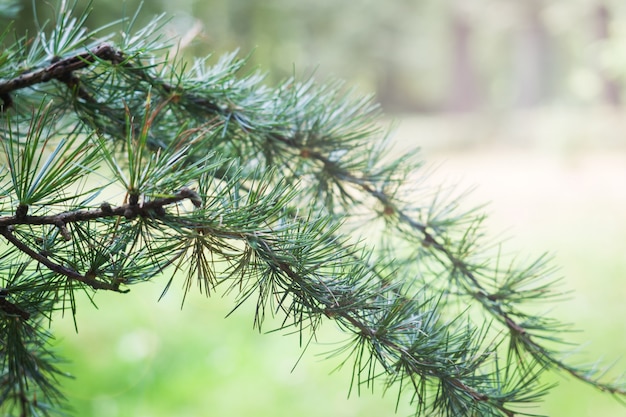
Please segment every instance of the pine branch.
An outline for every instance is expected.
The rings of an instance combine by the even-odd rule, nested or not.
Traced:
[[[23,320],[27,320],[30,318],[30,314],[26,311],[17,305],[11,302],[6,299],[7,295],[8,295],[5,290],[0,290],[0,310],[9,315],[19,316]]]
[[[164,215],[166,206],[178,203],[188,198],[195,206],[201,204],[198,194],[194,191],[187,188],[183,188],[173,196],[146,201],[139,205],[136,201],[113,208],[107,203],[103,203],[100,209],[92,210],[82,210],[60,213],[55,215],[39,216],[17,215],[9,217],[0,217],[0,233],[7,241],[39,263],[53,271],[70,279],[84,283],[94,289],[108,290],[118,292],[128,292],[119,289],[120,283],[118,282],[112,284],[100,281],[53,262],[43,255],[32,249],[17,238],[12,232],[17,225],[52,225],[57,226],[65,240],[71,240],[72,236],[67,228],[68,224],[111,217],[119,217],[131,220],[137,217],[151,217]],[[7,313],[9,309],[17,309],[7,301],[3,300],[6,305],[2,307]],[[28,313],[21,313],[22,317]]]
[[[124,60],[122,55],[108,44],[101,44],[87,52],[78,54],[67,58],[63,58],[55,57],[50,64],[44,68],[36,70],[31,70],[15,78],[0,83],[0,95],[5,102],[5,108],[10,107],[11,100],[10,93],[20,89],[31,87],[37,84],[48,82],[52,80],[57,80],[67,84],[73,79],[73,72],[86,67],[94,63],[96,59],[101,59],[109,61],[115,64],[122,63]]]
[[[354,98],[337,83],[323,85],[291,79],[274,88],[266,87],[260,74],[240,75],[246,61],[229,54],[211,66],[199,60],[191,68],[157,54],[165,46],[150,36],[158,27],[156,21],[133,34],[128,24],[120,42],[102,40],[82,29],[87,15],[74,19],[67,10],[59,10],[59,20],[50,34],[41,33],[31,42],[17,41],[0,70],[0,97],[5,118],[0,130],[7,169],[0,174],[0,233],[11,248],[0,256],[8,267],[0,272],[0,333],[13,350],[0,350],[0,357],[14,365],[2,371],[0,400],[10,398],[23,415],[40,402],[29,399],[29,380],[53,405],[61,402],[53,380],[57,372],[45,347],[48,336],[40,332],[39,321],[67,300],[76,315],[74,288],[127,292],[126,287],[176,270],[164,290],[183,272],[185,294],[195,281],[207,296],[220,285],[238,294],[236,307],[256,297],[255,325],[260,331],[266,314],[283,314],[283,326],[314,334],[324,320],[332,320],[352,338],[334,353],[351,364],[356,390],[383,377],[386,387],[398,386],[399,398],[408,388],[416,405],[416,415],[514,416],[518,405],[538,401],[548,390],[538,380],[543,371],[554,367],[611,394],[626,395],[625,385],[599,382],[600,373],[567,364],[539,341],[559,341],[553,334],[563,330],[558,323],[522,313],[517,305],[551,295],[543,258],[525,267],[499,271],[499,255],[494,263],[477,261],[480,217],[471,212],[454,214],[455,203],[439,205],[439,195],[422,207],[413,194],[400,198],[404,185],[421,164],[412,154],[385,163],[386,135],[376,123],[380,110],[369,98]],[[506,338],[487,325],[478,325],[464,312],[455,312],[450,299],[471,300],[490,315],[509,334],[506,358],[498,357]],[[373,251],[371,240],[359,240],[352,221],[365,213],[368,228],[382,220],[389,228],[393,247]],[[125,193],[124,201],[115,206],[98,200],[99,191],[115,186]],[[106,169],[105,185],[84,186]],[[34,376],[22,371],[36,363],[47,371]],[[59,135],[65,137],[53,148]]]

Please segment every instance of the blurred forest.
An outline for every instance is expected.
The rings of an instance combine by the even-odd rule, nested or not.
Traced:
[[[186,38],[186,55],[204,55],[213,51],[218,55],[238,48],[243,56],[252,52],[250,64],[268,73],[268,83],[292,75],[304,77],[314,73],[317,78],[339,77],[364,92],[374,92],[388,113],[413,113],[497,111],[552,105],[621,107],[624,101],[624,76],[626,63],[626,2],[619,0],[394,0],[385,2],[370,0],[258,0],[151,0],[143,3],[141,21],[145,22],[160,12],[172,17],[167,28]],[[89,22],[98,27],[124,15],[132,15],[141,2],[137,0],[118,2],[94,0],[95,12]],[[53,9],[45,0],[21,0],[20,27],[35,30],[31,5],[36,2],[41,23]],[[88,0],[78,0],[80,7],[85,7]]]

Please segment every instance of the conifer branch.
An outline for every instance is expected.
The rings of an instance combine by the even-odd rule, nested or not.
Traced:
[[[385,217],[395,216],[398,221],[407,225],[422,235],[422,245],[443,255],[445,260],[468,281],[470,285],[461,285],[461,289],[481,304],[486,311],[508,327],[511,339],[522,343],[523,347],[540,362],[551,365],[568,373],[574,377],[599,389],[614,394],[626,395],[626,386],[602,382],[590,376],[590,371],[572,366],[567,364],[555,356],[556,352],[552,352],[533,340],[532,334],[506,312],[504,304],[507,300],[498,298],[490,294],[463,260],[458,258],[430,232],[427,225],[414,219],[402,209],[394,199],[383,190],[376,188],[376,184],[368,178],[356,176],[351,172],[321,153],[306,146],[294,139],[273,133],[267,136],[268,140],[277,141],[297,150],[296,157],[318,161],[324,169],[330,172],[341,182],[354,185],[361,190],[375,199],[384,207],[383,212]],[[354,203],[359,204],[358,197],[348,196]]]
[[[118,286],[105,283],[92,279],[69,268],[55,263],[51,261],[46,257],[38,253],[15,237],[12,231],[9,227],[0,227],[0,234],[9,242],[19,250],[46,267],[52,271],[61,275],[65,276],[69,279],[78,281],[88,285],[94,289],[101,289],[115,291],[120,291]]]
[[[0,289],[0,310],[9,315],[13,315],[18,316],[23,320],[27,320],[30,318],[30,314],[19,306],[13,303],[6,299],[8,295],[5,289]]]
[[[95,47],[87,52],[81,53],[65,58],[55,57],[49,65],[43,68],[39,69],[28,70],[24,73],[12,79],[0,82],[0,98],[4,103],[2,107],[4,111],[12,106],[13,102],[10,93],[18,90],[54,80],[60,81],[66,84],[71,88],[78,88],[78,79],[74,76],[73,72],[93,64],[98,59],[107,60],[114,64],[118,64],[124,61],[123,55],[108,44],[104,43]],[[82,89],[78,95],[82,98],[87,98],[88,96]]]
[[[195,205],[200,204],[198,194],[194,191],[185,187],[172,196],[153,199],[142,203],[132,202],[113,208],[107,203],[103,203],[99,209],[70,211],[52,215],[38,216],[18,215],[7,217],[0,217],[0,235],[22,252],[54,272],[73,280],[81,282],[96,290],[100,289],[118,292],[128,292],[128,290],[120,290],[120,283],[109,283],[100,281],[67,267],[55,263],[42,254],[34,250],[17,238],[13,232],[14,228],[19,225],[53,225],[59,228],[63,236],[68,240],[72,238],[67,229],[67,225],[74,223],[113,217],[125,218],[131,220],[136,217],[158,217],[165,214],[165,207],[188,199]],[[26,314],[4,299],[0,299],[0,307],[5,311],[20,312],[21,317]]]
[[[545,369],[558,368],[610,394],[626,395],[624,383],[606,384],[597,380],[598,373],[569,365],[559,359],[559,353],[541,345],[542,334],[560,330],[555,323],[519,312],[518,304],[550,294],[541,259],[520,270],[510,267],[501,278],[498,263],[474,263],[478,217],[472,213],[456,216],[446,207],[436,215],[433,201],[427,211],[398,197],[403,182],[422,164],[410,155],[383,163],[385,137],[375,122],[380,110],[368,98],[354,99],[338,85],[288,80],[273,89],[264,85],[260,74],[239,75],[245,62],[230,54],[211,66],[199,60],[189,69],[157,54],[165,46],[153,38],[158,25],[154,22],[134,33],[126,30],[120,42],[104,41],[81,29],[86,17],[75,19],[63,9],[51,35],[40,34],[42,41],[15,43],[13,56],[1,65],[0,98],[6,118],[0,129],[7,170],[0,171],[0,204],[0,232],[12,249],[1,256],[9,266],[0,276],[0,335],[17,355],[0,349],[0,356],[16,365],[0,378],[0,402],[13,401],[24,416],[41,404],[29,398],[29,383],[56,407],[61,401],[52,378],[58,373],[45,346],[49,338],[38,323],[61,301],[69,298],[75,315],[73,287],[125,292],[119,288],[161,276],[169,266],[186,275],[185,295],[195,281],[207,296],[221,284],[238,294],[236,307],[256,297],[254,324],[260,331],[266,313],[284,315],[283,326],[314,334],[322,321],[331,319],[352,338],[334,353],[352,366],[352,383],[357,389],[383,377],[386,387],[397,386],[399,395],[410,388],[418,415],[515,416],[517,405],[538,401],[548,388],[538,381]],[[349,220],[366,210],[391,228],[390,235],[419,257],[394,249],[375,250],[351,233]],[[450,308],[450,299],[472,300],[507,330],[491,339],[491,329]],[[68,190],[103,167],[108,169],[109,184],[79,191],[82,201]],[[123,204],[95,203],[99,192],[113,183],[127,192]],[[60,136],[65,137],[49,156],[45,150]],[[504,359],[498,353],[508,337],[508,352]],[[45,369],[32,375],[23,370]],[[163,291],[178,277],[175,272]],[[531,289],[517,290],[529,281]]]

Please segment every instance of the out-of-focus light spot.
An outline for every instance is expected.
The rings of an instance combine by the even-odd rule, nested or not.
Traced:
[[[572,92],[577,96],[586,100],[591,100],[596,98],[600,94],[601,86],[599,77],[593,72],[585,68],[576,68],[570,75],[568,82]]]
[[[117,352],[120,359],[129,362],[137,362],[155,354],[158,347],[158,337],[154,332],[144,329],[140,329],[127,333],[121,337],[117,347]]]
[[[96,396],[92,401],[92,417],[115,417],[119,415],[119,407],[117,403],[113,398],[106,396]]]

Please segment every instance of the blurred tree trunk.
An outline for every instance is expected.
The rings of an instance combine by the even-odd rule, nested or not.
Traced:
[[[393,54],[391,51],[387,56],[380,60],[377,71],[376,78],[376,97],[386,111],[390,112],[409,111],[411,106],[404,99],[405,95],[402,91],[406,88],[403,84],[402,78],[398,72],[397,66],[393,60]],[[390,49],[393,48],[393,42],[390,42]]]
[[[609,74],[604,68],[600,67],[597,69],[602,85],[602,99],[605,103],[614,107],[620,107],[622,102],[621,91],[621,85],[617,79]],[[604,42],[610,38],[611,12],[604,2],[600,1],[595,7],[594,14],[594,37],[600,43]]]
[[[407,53],[417,53],[421,56],[427,52],[423,49],[412,52],[416,44],[406,41],[417,34],[413,25],[421,26],[425,19],[432,18],[432,15],[424,14],[423,3],[412,0],[397,0],[378,7],[368,12],[368,19],[372,22],[367,30],[369,39],[364,45],[360,53],[363,58],[372,57],[375,73],[375,80],[377,99],[388,112],[430,112],[440,110],[442,106],[440,96],[435,97],[422,95],[418,92],[425,80],[432,81],[434,77],[423,77],[421,71],[416,69],[410,64],[411,58],[407,57]],[[430,36],[426,42],[436,48],[437,39]],[[438,53],[434,53],[428,58],[436,62],[439,58]],[[419,36],[423,36],[424,32],[418,29]],[[359,55],[354,55],[357,60]]]
[[[450,89],[448,95],[447,110],[454,111],[469,111],[476,110],[480,103],[479,82],[473,59],[471,48],[472,25],[470,19],[463,13],[459,10],[452,9],[450,15],[450,23],[452,43],[451,48],[451,58]]]
[[[551,95],[554,48],[552,39],[541,15],[543,0],[525,0],[519,3],[521,20],[517,37],[517,43],[515,48],[514,67],[515,105],[519,107],[531,107],[545,103]]]
[[[396,24],[391,24],[387,22],[383,22],[380,26],[378,35],[377,36],[380,50],[376,74],[376,89],[377,99],[386,110],[391,112],[398,111],[406,111],[409,106],[404,99],[406,86],[404,86],[401,74],[399,70],[401,65],[398,65],[398,28]]]

